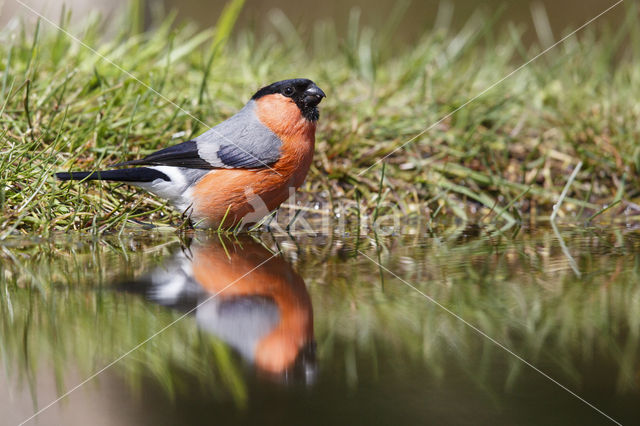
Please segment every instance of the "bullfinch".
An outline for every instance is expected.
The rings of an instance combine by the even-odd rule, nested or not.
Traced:
[[[326,95],[313,81],[306,79],[290,79],[271,84],[258,90],[239,112],[194,139],[157,151],[141,159],[120,163],[113,166],[137,166],[132,168],[87,172],[55,173],[58,180],[100,180],[122,182],[142,188],[168,201],[191,218],[196,225],[207,227],[231,227],[241,223],[255,222],[277,208],[284,201],[303,183],[311,164],[314,152],[316,124],[319,117],[318,104]]]
[[[218,238],[194,242],[186,254],[183,250],[175,254],[170,260],[147,275],[133,281],[120,283],[116,288],[128,292],[139,293],[151,302],[192,314],[198,327],[228,343],[245,359],[257,367],[259,371],[278,375],[287,374],[304,378],[315,370],[315,350],[312,302],[304,281],[282,257],[274,255],[260,244],[248,237],[241,237],[235,241],[222,243]]]

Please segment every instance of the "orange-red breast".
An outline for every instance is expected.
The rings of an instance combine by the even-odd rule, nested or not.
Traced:
[[[142,159],[121,163],[114,166],[146,166],[140,167],[89,172],[55,173],[59,180],[102,180],[123,182],[140,187],[170,201],[175,207],[189,215],[197,225],[231,227],[242,221],[254,222],[276,208],[290,196],[290,192],[301,186],[311,165],[314,150],[316,125],[319,115],[317,106],[326,94],[309,79],[292,79],[274,83],[260,89],[238,113],[192,140],[160,150]]]

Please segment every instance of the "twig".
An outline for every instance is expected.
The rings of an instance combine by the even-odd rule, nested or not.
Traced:
[[[566,196],[570,187],[575,179],[583,164],[581,160],[575,168],[569,178],[559,198],[557,203],[553,207],[553,211],[550,217],[550,220],[552,224],[554,223],[558,212],[559,211]]]

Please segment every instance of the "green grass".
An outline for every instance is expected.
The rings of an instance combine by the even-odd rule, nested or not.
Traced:
[[[631,221],[639,211],[640,135],[640,34],[636,4],[628,2],[625,22],[615,26],[603,20],[594,23],[427,132],[388,158],[383,181],[381,164],[359,175],[377,160],[416,135],[543,50],[540,44],[521,41],[524,28],[509,24],[496,25],[498,15],[470,20],[460,31],[450,28],[426,29],[413,45],[399,48],[392,43],[396,19],[384,29],[362,28],[354,11],[344,38],[332,22],[324,21],[307,30],[297,30],[283,14],[271,13],[272,29],[263,34],[233,28],[241,2],[235,0],[213,29],[201,30],[191,23],[176,23],[170,18],[159,20],[144,33],[134,12],[106,22],[97,17],[78,23],[65,13],[59,25],[145,83],[141,84],[43,21],[36,26],[0,30],[0,204],[0,239],[10,234],[76,230],[116,232],[139,226],[136,221],[175,226],[181,223],[180,214],[151,196],[123,185],[60,183],[51,178],[54,171],[100,169],[118,161],[134,159],[165,146],[185,140],[206,130],[199,120],[212,126],[236,112],[259,86],[285,78],[303,76],[315,80],[329,96],[322,105],[314,164],[298,200],[326,216],[339,215],[354,226],[390,214],[432,223],[453,218],[484,223],[523,223],[547,218],[578,162],[584,163],[568,191],[557,218],[564,221]],[[600,211],[616,201],[617,205],[598,215]]]

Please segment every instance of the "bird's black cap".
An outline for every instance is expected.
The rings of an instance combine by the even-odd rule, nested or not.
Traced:
[[[256,100],[268,95],[275,94],[280,94],[293,100],[300,109],[304,117],[311,121],[316,121],[319,117],[317,106],[326,95],[314,82],[308,79],[290,79],[273,83],[262,88],[253,95],[252,99]]]

